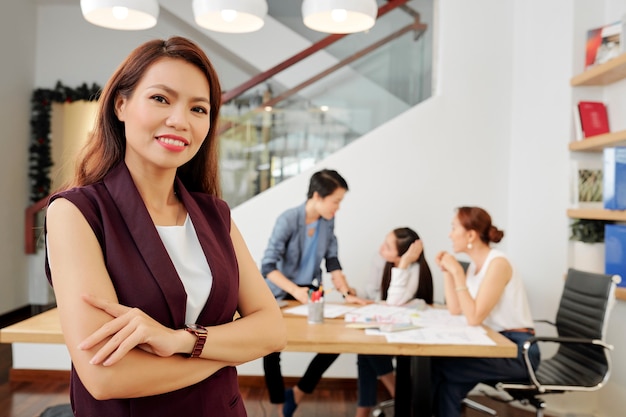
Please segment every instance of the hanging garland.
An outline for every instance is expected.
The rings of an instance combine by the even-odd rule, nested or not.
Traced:
[[[50,136],[50,123],[52,103],[69,103],[81,100],[88,101],[98,100],[101,88],[94,83],[90,88],[85,83],[75,89],[64,86],[59,80],[54,89],[36,89],[33,93],[31,101],[32,108],[31,113],[31,133],[29,151],[29,176],[31,185],[30,200],[34,203],[49,195],[51,181],[49,175],[53,162],[51,157]]]

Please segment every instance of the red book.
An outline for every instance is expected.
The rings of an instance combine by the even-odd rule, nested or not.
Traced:
[[[584,138],[586,138],[610,132],[607,110],[607,108],[605,104],[601,102],[587,101],[580,101],[578,104],[581,125]]]

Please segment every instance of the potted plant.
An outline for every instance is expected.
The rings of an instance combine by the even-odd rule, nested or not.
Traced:
[[[570,225],[571,234],[569,239],[573,241],[573,268],[591,272],[604,273],[605,265],[604,227],[607,222],[600,220],[576,219]]]
[[[586,243],[604,243],[604,227],[607,222],[600,220],[576,219],[571,224],[571,233],[570,240],[578,241]]]

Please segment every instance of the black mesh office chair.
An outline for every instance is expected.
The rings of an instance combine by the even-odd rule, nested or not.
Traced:
[[[594,391],[604,386],[609,378],[611,367],[610,351],[613,347],[604,342],[610,309],[615,304],[615,289],[620,277],[569,269],[567,275],[555,322],[544,321],[555,326],[559,335],[555,337],[547,337],[537,336],[530,339],[524,344],[523,351],[525,360],[530,376],[529,381],[518,383],[509,383],[501,382],[496,384],[496,388],[507,393],[512,397],[511,402],[516,400],[526,405],[531,405],[535,408],[537,417],[543,417],[545,406],[543,395],[576,391]],[[528,357],[528,350],[533,343],[557,343],[559,348],[551,358],[543,359],[536,371],[533,370]],[[463,401],[469,408],[474,408],[471,401]]]

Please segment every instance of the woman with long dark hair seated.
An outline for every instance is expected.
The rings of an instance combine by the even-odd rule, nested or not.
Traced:
[[[382,262],[378,262],[366,287],[364,297],[373,300],[383,302],[389,305],[402,305],[415,298],[422,299],[428,304],[433,304],[433,283],[430,269],[424,255],[423,244],[417,233],[408,227],[395,229],[386,235],[385,239],[379,250]],[[386,355],[370,355],[358,354],[358,402],[356,417],[368,417],[372,409],[377,403],[377,392],[378,378],[384,384],[391,396],[395,396],[395,380],[392,356]]]

